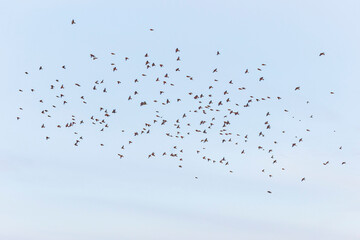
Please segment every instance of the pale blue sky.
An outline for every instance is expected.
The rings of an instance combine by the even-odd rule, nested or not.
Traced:
[[[0,141],[0,239],[19,240],[65,240],[210,239],[288,240],[312,239],[360,239],[360,194],[359,101],[360,29],[360,1],[242,1],[50,1],[2,1],[0,11],[0,87],[2,137]],[[165,64],[171,81],[177,82],[177,89],[167,89],[167,96],[184,95],[183,105],[160,106],[161,112],[174,122],[193,103],[184,96],[189,91],[200,93],[212,83],[214,67],[220,69],[216,77],[226,83],[230,80],[247,87],[247,92],[231,99],[243,103],[248,95],[282,97],[280,103],[273,100],[246,109],[240,108],[240,117],[231,117],[231,128],[242,135],[255,136],[237,148],[214,141],[207,144],[208,152],[218,158],[225,156],[231,162],[230,167],[206,162],[194,154],[195,148],[201,145],[196,137],[183,140],[180,146],[185,150],[182,170],[175,160],[162,158],[147,159],[147,154],[175,145],[179,141],[164,137],[160,127],[151,134],[140,138],[125,151],[126,158],[121,160],[115,155],[134,131],[153,118],[154,105],[141,108],[128,103],[127,97],[136,89],[145,100],[159,91],[145,80],[139,88],[131,82],[145,72],[153,79],[158,73],[144,70],[144,53],[149,53],[152,61]],[[109,120],[110,130],[101,133],[90,125],[78,129],[84,140],[75,149],[73,129],[56,129],[56,124],[70,120],[72,114],[85,119],[100,106],[118,110],[117,115]],[[63,108],[49,88],[56,78],[64,82],[70,105]],[[281,144],[275,148],[278,164],[274,166],[266,155],[256,149],[259,144],[268,145],[275,137]],[[264,121],[264,114],[271,111],[272,132],[262,139],[256,136]],[[53,103],[59,105],[51,119],[44,119],[39,99],[44,99],[47,109]],[[108,94],[90,91],[94,81],[104,79]],[[304,137],[304,143],[293,149],[289,146],[294,140],[294,136]],[[182,62],[176,62],[175,48],[180,48]],[[85,94],[88,104],[85,108],[77,98]],[[263,63],[267,64],[261,75],[254,70]],[[220,93],[229,86],[220,82],[217,86]],[[119,71],[111,72],[110,62],[116,63]],[[271,179],[260,171],[264,168],[273,175]],[[93,61],[88,57],[92,52],[100,59]],[[192,75],[195,80],[190,82],[181,76]],[[131,59],[125,66],[123,59],[126,55]],[[174,73],[175,66],[180,66],[182,72]],[[265,82],[258,83],[259,76],[265,76]],[[244,75],[245,68],[251,69],[250,75]],[[201,118],[194,118],[192,124],[198,124]],[[245,156],[239,154],[243,148],[247,148]],[[49,127],[40,130],[43,121]],[[43,138],[47,135],[52,137],[47,143]],[[122,81],[122,85],[114,86],[116,80]],[[74,82],[80,83],[82,88],[75,88]],[[293,91],[296,86],[301,86],[301,91]],[[290,111],[287,115],[283,112],[284,107]],[[326,52],[325,56],[319,57],[319,52]],[[303,131],[307,128],[311,129],[310,134]],[[282,129],[288,133],[279,136]],[[69,24],[74,18],[77,25]],[[44,71],[37,71],[42,64]],[[106,144],[102,149],[98,142]],[[130,130],[121,134],[121,129]],[[25,89],[20,95],[18,89]],[[313,113],[314,119],[307,118]]]

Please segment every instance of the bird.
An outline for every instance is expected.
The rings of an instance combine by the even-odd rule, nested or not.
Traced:
[[[325,54],[326,53],[322,52],[318,55],[320,56],[324,56]]]
[[[73,19],[72,18],[71,24],[76,24],[75,20]]]
[[[271,84],[274,91],[280,87],[290,93],[294,88],[287,89],[266,77],[267,64],[263,63],[258,67],[245,68],[246,79],[227,77],[216,75],[217,79],[209,79],[210,84],[196,72],[191,73],[185,68],[187,58],[182,59],[179,47],[172,47],[169,52],[175,55],[167,62],[159,62],[151,49],[146,49],[140,56],[140,69],[132,68],[129,56],[136,64],[137,60],[133,54],[123,58],[128,66],[124,68],[116,62],[119,52],[112,50],[99,55],[101,61],[91,62],[93,68],[99,67],[96,77],[102,73],[100,69],[105,68],[103,73],[106,77],[108,72],[116,72],[112,78],[108,77],[109,81],[99,80],[92,76],[86,81],[75,80],[76,78],[65,76],[61,79],[51,78],[45,83],[45,87],[38,86],[36,81],[29,82],[29,88],[20,87],[19,91],[25,98],[29,89],[41,108],[38,112],[47,117],[52,117],[51,122],[42,120],[35,126],[49,136],[51,127],[65,134],[68,128],[76,128],[76,132],[71,131],[77,138],[70,142],[81,149],[80,145],[86,143],[80,135],[81,127],[92,128],[102,134],[93,140],[103,148],[95,148],[99,151],[108,150],[103,141],[107,131],[117,131],[116,123],[120,126],[117,137],[121,147],[113,153],[115,159],[129,158],[128,147],[138,152],[144,151],[139,142],[150,142],[161,141],[156,146],[160,153],[153,150],[144,154],[144,158],[156,159],[160,157],[182,162],[172,166],[186,169],[187,158],[195,157],[204,160],[208,163],[223,167],[230,167],[232,159],[228,158],[217,159],[216,155],[229,150],[233,153],[233,160],[253,157],[251,151],[260,151],[273,167],[283,171],[282,162],[278,156],[280,150],[292,149],[295,155],[300,153],[296,150],[301,148],[307,139],[311,137],[310,126],[305,120],[299,125],[288,126],[287,121],[294,117],[297,122],[303,120],[300,116],[302,112],[287,95],[281,96],[263,94]],[[209,74],[218,72],[219,65],[207,67]],[[276,179],[276,175],[266,170],[268,180]],[[214,151],[211,146],[221,142],[222,146]],[[306,97],[306,106],[311,107],[311,98]],[[16,116],[18,121],[27,111],[23,111]],[[97,59],[94,53],[89,53],[90,57],[90,61]],[[186,151],[194,146],[193,157]],[[71,74],[72,66],[65,62],[69,69],[66,75]],[[26,79],[31,79],[33,74],[26,71]],[[310,121],[314,116],[309,114],[304,116]],[[255,85],[251,83],[251,79],[261,82]],[[221,65],[223,56],[216,59]],[[88,117],[82,119],[83,113],[88,113]],[[266,165],[260,167],[265,174]],[[301,86],[297,86],[294,91],[299,91]],[[66,120],[67,113],[71,113],[68,120]],[[293,132],[296,140],[290,138]],[[245,125],[248,120],[252,127]],[[216,56],[220,55],[220,51],[216,50]],[[250,114],[256,114],[256,118],[252,118]],[[125,72],[135,70],[129,75]],[[300,134],[306,132],[306,138]],[[298,103],[305,105],[305,100]],[[48,64],[46,68],[42,74],[47,72]],[[300,182],[306,181],[304,176]],[[227,171],[232,174],[234,169]],[[61,69],[67,69],[64,64]],[[42,65],[38,70],[44,70]],[[255,70],[249,73],[249,68]],[[279,115],[279,110],[285,113]],[[335,89],[329,93],[334,94]],[[328,160],[323,165],[329,164]],[[251,128],[252,132],[246,132]],[[164,136],[165,140],[159,138]],[[48,136],[44,139],[49,140]]]

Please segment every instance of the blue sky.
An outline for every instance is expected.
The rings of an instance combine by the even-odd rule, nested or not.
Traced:
[[[358,26],[360,3],[356,1],[88,1],[19,1],[2,1],[0,12],[1,55],[0,88],[2,112],[0,122],[3,127],[0,148],[0,238],[12,240],[153,239],[312,239],[359,239],[360,192],[358,122],[360,115],[358,109],[360,34]],[[242,103],[251,95],[258,97],[272,96],[271,100],[245,108],[240,108],[240,117],[229,116],[231,130],[240,134],[239,147],[210,140],[205,153],[219,159],[226,156],[231,166],[208,163],[193,152],[203,146],[195,136],[182,141],[164,137],[164,132],[175,132],[170,126],[154,128],[151,134],[135,139],[133,145],[125,145],[133,132],[143,127],[145,121],[152,121],[156,109],[172,123],[194,104],[187,92],[201,93],[214,84],[214,96],[220,96],[225,89],[231,91],[232,101]],[[151,99],[161,89],[167,89],[162,101],[180,95],[184,101],[163,106],[149,105],[141,108],[134,102],[126,101],[134,90],[140,91],[138,101]],[[116,108],[118,113],[109,119],[110,130],[101,132],[88,121],[89,116],[99,113],[100,105],[110,109]],[[73,129],[57,129],[56,125],[71,120],[71,114],[88,122],[83,128],[76,128],[85,139],[75,148]],[[182,169],[178,169],[179,162],[169,158],[146,158],[153,151],[159,153],[178,144],[184,151]],[[49,89],[57,78],[64,86],[69,105],[63,106]],[[268,146],[274,138],[280,142],[274,149],[278,164],[272,164],[267,154],[257,150],[258,145]],[[176,82],[176,88],[163,87],[147,81],[169,72],[169,82]],[[262,139],[256,135],[263,127],[267,110],[271,112],[272,130]],[[144,69],[145,52],[153,62],[165,64],[165,69]],[[95,81],[103,78],[109,93],[91,91]],[[247,90],[240,94],[231,90],[228,83],[232,79],[235,86],[246,86]],[[56,110],[51,109],[51,118],[44,117],[40,111],[57,104]],[[304,138],[304,142],[295,148],[290,148],[295,136]],[[194,116],[188,120],[195,126],[203,118]],[[214,82],[213,68],[218,68],[219,83]],[[125,158],[120,160],[117,156],[123,143]],[[176,62],[175,48],[180,48],[181,62]],[[89,104],[83,106],[79,98],[83,94]],[[91,52],[100,59],[94,61],[89,58]],[[112,73],[112,61],[120,70]],[[140,78],[140,88],[132,82],[136,78]],[[248,144],[242,141],[245,134],[250,136]],[[183,77],[187,74],[193,76],[194,82]],[[255,69],[265,63],[261,73]],[[293,91],[296,86],[302,86],[300,91]],[[73,83],[79,83],[82,87],[77,89]],[[258,83],[261,75],[266,80]],[[325,52],[325,56],[319,57],[319,52]],[[52,138],[48,141],[44,140],[45,135]],[[44,122],[47,129],[39,128]],[[239,153],[246,148],[245,156]],[[124,56],[131,58],[125,63]],[[281,95],[282,101],[274,100]],[[149,76],[141,78],[143,72]],[[245,75],[245,68],[251,72]],[[321,163],[330,162],[326,167]]]

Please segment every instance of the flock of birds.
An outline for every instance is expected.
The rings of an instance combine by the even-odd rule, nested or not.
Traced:
[[[183,102],[184,98],[193,103],[189,105],[185,102],[188,112],[177,112],[177,107],[170,108],[170,112],[178,114],[178,118],[172,122],[166,118],[165,113],[158,109],[153,113],[151,121],[145,121],[143,127],[134,131],[131,139],[127,139],[116,154],[119,159],[127,158],[124,152],[128,145],[134,144],[141,135],[150,135],[154,127],[159,126],[164,136],[180,141],[190,139],[195,142],[195,136],[200,136],[199,146],[194,154],[211,163],[217,163],[227,166],[231,163],[224,157],[218,159],[205,155],[206,143],[212,141],[221,144],[229,144],[234,147],[241,147],[240,154],[245,154],[245,148],[242,149],[250,137],[256,137],[263,138],[272,129],[270,111],[264,113],[264,124],[255,136],[233,132],[228,128],[232,122],[228,118],[240,116],[242,108],[255,107],[256,102],[271,101],[282,101],[282,96],[269,96],[255,97],[250,95],[244,103],[233,103],[233,96],[247,91],[247,87],[240,87],[232,80],[225,82],[227,90],[220,92],[218,85],[224,83],[216,78],[218,67],[211,70],[214,78],[203,93],[188,92],[185,96],[166,96],[167,88],[176,88],[176,78],[167,73],[152,79],[146,79],[148,75],[145,71],[138,78],[133,80],[134,86],[140,86],[142,81],[151,81],[164,88],[152,99],[144,99],[138,100],[138,96],[141,95],[139,90],[130,93],[126,100],[130,103],[138,105],[141,109],[152,105],[160,107]],[[87,124],[91,126],[98,126],[97,130],[102,132],[110,127],[109,119],[117,113],[117,109],[108,109],[104,106],[100,106],[97,113],[91,113],[88,119],[77,119],[75,115],[71,115],[71,121],[58,123],[55,128],[75,128],[80,125]],[[58,103],[48,103],[48,108],[44,108],[40,113],[51,119],[51,114],[59,105],[65,107],[71,103],[67,98],[65,89],[69,86],[57,79],[49,87],[49,91],[56,91],[55,95]],[[186,150],[178,143],[169,150],[158,152],[151,152],[146,154],[146,158],[154,158],[159,156],[172,158],[179,161],[178,167],[183,168],[183,154]],[[149,53],[144,53],[144,65],[146,71],[159,68],[166,72],[165,64],[152,62]],[[105,94],[109,89],[103,85],[106,80],[96,80],[89,91],[100,91]],[[259,145],[257,149],[268,153],[271,163],[277,164],[272,147]],[[303,137],[296,137],[296,141],[290,142],[289,147],[294,148],[303,142]],[[78,136],[73,144],[77,148],[84,138],[75,130],[74,135]],[[175,48],[176,62],[181,62],[181,52],[180,48]],[[267,67],[264,63],[253,70],[260,73]],[[111,71],[115,72],[119,70],[115,63],[111,63]],[[98,58],[95,54],[89,53],[90,59],[95,62]],[[80,98],[83,104],[88,104],[86,97],[83,94]],[[194,81],[194,77],[185,74],[185,80]],[[193,117],[200,120],[196,126],[193,120],[189,120]],[[48,127],[44,121],[39,127],[43,129]],[[265,77],[260,76],[256,81],[263,82]],[[301,91],[301,86],[296,86],[293,91]],[[176,73],[181,71],[180,67],[171,70]],[[74,86],[78,88],[82,87],[79,83],[73,82]],[[44,99],[38,99],[40,104],[46,105]],[[272,139],[272,145],[278,144],[278,140]],[[245,69],[244,74],[249,74],[252,70]],[[122,81],[116,81],[115,85],[123,85]],[[124,62],[128,62],[130,58],[124,56]],[[45,140],[50,140],[50,136],[44,136]],[[66,65],[60,67],[66,72]],[[37,70],[44,71],[43,65]],[[305,181],[305,177],[301,177],[300,182]],[[217,50],[216,57],[222,54]],[[20,94],[27,90],[19,89]],[[75,20],[71,20],[71,24],[76,24]],[[318,56],[325,56],[324,51]],[[32,87],[29,92],[36,92]],[[322,164],[327,166],[329,160]],[[116,55],[115,51],[110,53],[112,55]],[[26,70],[25,75],[31,75]],[[290,112],[287,108],[283,112]],[[21,120],[19,115],[16,120]],[[305,130],[310,133],[310,128]],[[272,178],[272,173],[267,175]],[[234,173],[230,169],[228,173]],[[104,146],[103,142],[98,145]],[[282,172],[286,169],[281,167]],[[260,170],[265,173],[265,169]],[[268,193],[272,193],[269,189]]]

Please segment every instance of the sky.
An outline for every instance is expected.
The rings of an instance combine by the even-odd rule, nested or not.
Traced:
[[[355,0],[331,1],[310,0],[194,1],[90,1],[1,0],[0,13],[0,97],[1,101],[0,176],[0,239],[17,240],[69,240],[206,239],[293,240],[304,239],[360,239],[360,182],[359,113],[358,109],[360,38],[360,2]],[[272,99],[239,110],[240,117],[229,116],[232,131],[240,133],[239,147],[210,140],[205,153],[217,159],[224,157],[230,162],[229,166],[209,163],[196,155],[195,150],[203,146],[196,134],[182,141],[164,136],[164,132],[176,133],[170,125],[195,103],[186,94],[207,92],[210,83],[217,89],[213,96],[221,96],[223,91],[230,90],[227,83],[232,79],[235,86],[246,86],[246,92],[233,95],[232,102],[246,103],[249,94],[257,98],[271,95]],[[99,113],[99,106],[117,110],[117,114],[109,119],[110,128],[100,133],[100,127],[89,124],[76,128],[84,139],[76,148],[73,129],[59,129],[55,126],[71,120],[71,115],[88,120],[89,116]],[[162,106],[152,104],[141,108],[137,102],[150,99],[164,87],[145,80],[169,73],[169,82],[176,82],[176,88],[166,87],[166,94],[160,99],[183,97],[182,102]],[[155,109],[168,120],[168,126],[157,126],[151,134],[134,139],[132,133],[153,119]],[[155,150],[157,154],[177,144],[184,150],[182,168],[174,159],[158,157],[148,159],[147,155]],[[49,88],[57,79],[64,84],[68,103],[64,107]],[[268,154],[257,150],[258,145],[269,146],[274,138],[280,142],[274,149],[278,163],[273,165]],[[152,61],[165,64],[165,68],[147,70],[144,66],[146,52]],[[95,81],[104,79],[108,94],[91,90]],[[256,136],[269,118],[273,129],[263,138]],[[51,109],[51,103],[57,105],[50,119],[40,113],[45,108]],[[130,103],[126,98],[136,89],[140,97]],[[291,148],[296,136],[305,139],[297,148]],[[127,146],[122,160],[117,156],[123,143]],[[188,120],[195,126],[203,118],[195,116]],[[220,83],[213,83],[215,67]],[[79,98],[83,94],[86,98],[88,105],[82,104]],[[140,78],[141,87],[132,83],[135,78]],[[118,71],[112,72],[111,62],[116,63]],[[249,142],[245,144],[242,137],[249,133]],[[94,53],[99,59],[94,61],[88,56]],[[188,74],[194,77],[193,81],[184,78]],[[264,116],[268,110],[272,114],[268,119]],[[255,70],[265,62],[261,72]],[[135,144],[126,144],[131,137]],[[300,91],[293,91],[298,86],[302,87]],[[258,82],[261,75],[266,80]],[[246,155],[240,154],[246,147]],[[181,62],[175,61],[180,54]],[[173,71],[180,66],[181,72]],[[281,95],[282,101],[274,100]],[[77,24],[70,25],[73,18]],[[245,68],[251,72],[245,75]],[[216,138],[209,133],[209,139]],[[39,128],[45,123],[46,129]]]

